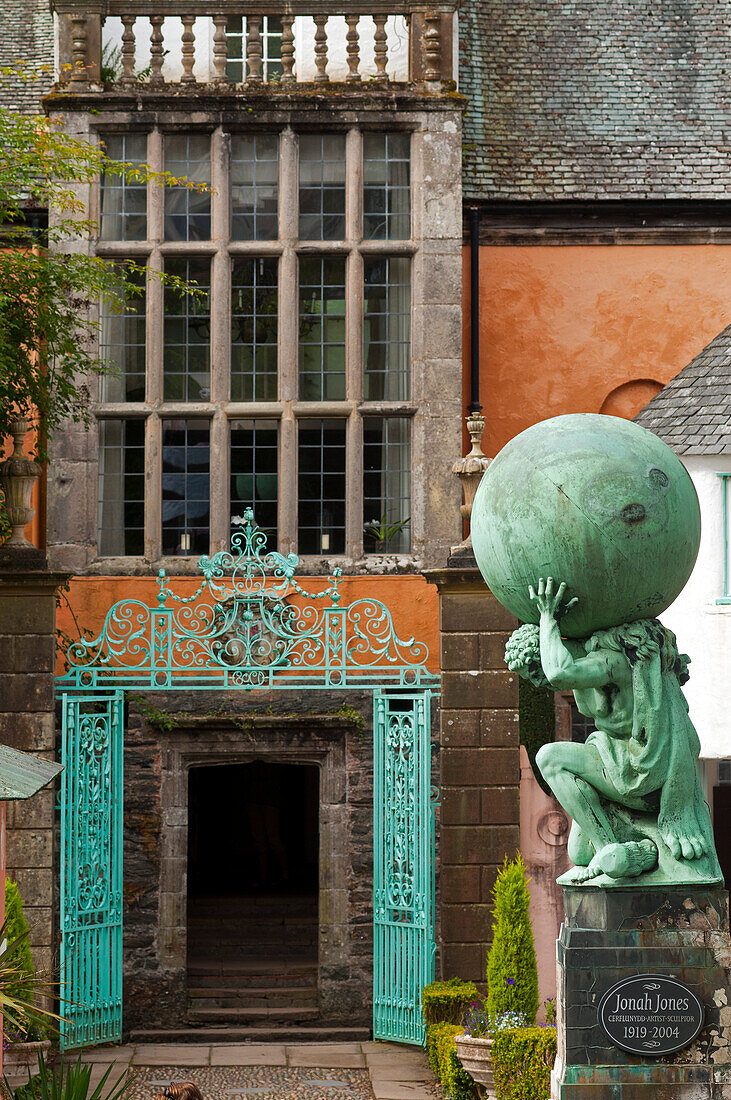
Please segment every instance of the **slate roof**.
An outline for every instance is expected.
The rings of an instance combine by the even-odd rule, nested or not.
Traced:
[[[679,454],[696,455],[707,454],[712,455],[731,454],[731,324],[717,336],[634,417],[636,423],[654,432]]]
[[[465,197],[492,201],[608,199],[721,199],[731,197],[731,82],[728,75],[729,43],[728,5],[717,0],[686,0],[658,3],[652,0],[464,0],[459,10],[460,89],[469,99],[465,121]]]
[[[48,0],[6,0],[0,7],[0,67],[12,67],[21,61],[28,75],[37,74],[36,78],[23,79],[15,76],[0,76],[0,109],[27,114],[41,114],[40,98],[51,85],[54,60],[54,28]]]

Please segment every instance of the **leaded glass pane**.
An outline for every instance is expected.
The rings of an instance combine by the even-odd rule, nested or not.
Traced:
[[[144,241],[147,233],[147,185],[143,182],[132,182],[117,174],[101,172],[101,216],[100,237],[106,241]],[[138,165],[146,164],[147,158],[147,134],[142,134],[107,135],[102,143],[107,155],[116,161]]]
[[[121,291],[118,295],[109,295],[102,301],[101,316],[101,336],[100,355],[106,365],[112,373],[102,375],[100,383],[100,397],[103,402],[145,401],[146,324],[145,279],[142,273],[130,272],[128,278],[131,285],[126,301]]]
[[[341,240],[345,238],[345,135],[300,135],[299,143],[299,235],[301,240]]]
[[[98,552],[100,556],[142,556],[144,552],[144,520],[145,458],[144,443],[145,423],[144,419],[118,419],[99,421],[98,531]]]
[[[365,257],[364,262],[364,394],[366,400],[408,400],[410,396],[411,357],[410,352],[410,314],[411,306],[410,259],[402,257]]]
[[[210,464],[209,423],[204,420],[171,419],[162,421],[162,549],[164,555],[183,556],[209,553],[209,520],[210,508],[209,475]]]
[[[345,398],[345,259],[341,257],[300,257],[299,268],[299,371],[301,400],[341,400]]]
[[[211,189],[202,191],[187,186],[165,187],[165,205],[164,234],[165,240],[209,240],[211,235]],[[165,170],[177,178],[185,177],[195,183],[210,188],[211,176],[210,151],[210,136],[206,134],[177,134],[165,136]]]
[[[343,553],[345,548],[346,421],[341,419],[315,420],[299,420],[298,431],[298,553],[303,554],[322,555]]]
[[[270,16],[262,16],[261,21],[262,75],[264,82],[276,83],[283,73],[281,58],[282,25],[280,17]],[[246,18],[241,16],[231,16],[227,19],[226,32],[227,48],[226,75],[228,80],[237,83],[244,83],[246,71]]]
[[[277,514],[278,502],[278,424],[271,421],[235,420],[231,422],[230,439],[230,507],[231,529],[232,536],[239,528],[235,520],[243,520],[244,511],[248,506],[253,509],[256,522],[266,535],[270,549],[276,549],[278,528]]]
[[[231,232],[233,240],[276,240],[278,235],[278,135],[247,135],[233,134],[231,140],[231,189],[232,219]]]
[[[210,259],[197,257],[188,259],[174,259],[166,261],[166,272],[188,281],[196,281],[200,291],[195,294],[183,293],[167,285],[164,292],[164,342],[163,365],[164,383],[163,387],[164,399],[168,401],[209,401],[210,395]]]
[[[278,291],[277,280],[278,262],[276,258],[241,258],[234,261],[232,271],[231,326],[231,401],[272,401],[277,399],[278,325]]]
[[[363,421],[364,443],[363,503],[364,511],[364,549],[366,553],[408,553],[410,549],[411,476],[410,421],[405,418],[367,418]]]
[[[410,238],[410,134],[364,134],[364,189],[363,193],[364,213],[364,238],[369,239],[405,240]]]

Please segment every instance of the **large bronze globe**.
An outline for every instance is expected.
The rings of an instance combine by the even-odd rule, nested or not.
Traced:
[[[471,526],[475,557],[487,585],[502,604],[524,622],[539,622],[527,588],[541,577],[567,582],[570,595],[580,600],[560,622],[565,636],[584,637],[597,630],[642,618],[657,616],[673,602],[688,580],[699,550],[700,514],[697,496],[689,475],[673,451],[654,434],[627,420],[598,414],[573,414],[546,420],[522,432],[502,449],[483,477],[474,501]]]

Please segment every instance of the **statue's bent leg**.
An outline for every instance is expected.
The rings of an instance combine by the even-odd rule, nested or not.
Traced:
[[[600,759],[595,751],[585,745],[569,742],[559,742],[545,745],[538,752],[536,760],[542,774],[558,800],[577,825],[586,841],[598,852],[607,845],[617,841],[608,817],[602,806],[599,792],[591,780],[598,778],[597,772],[602,772],[603,785],[606,786],[606,778],[603,774]]]

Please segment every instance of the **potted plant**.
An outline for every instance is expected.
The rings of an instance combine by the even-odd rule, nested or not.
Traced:
[[[537,968],[529,910],[529,897],[524,860],[519,854],[513,862],[506,860],[498,875],[493,892],[493,940],[488,957],[487,970],[488,994],[484,1002],[475,1001],[470,1005],[465,1017],[463,1034],[455,1036],[457,1054],[464,1068],[475,1081],[488,1089],[488,1095],[492,1095],[493,1075],[491,1049],[495,1033],[506,1029],[534,1025],[538,1007],[538,987]]]

